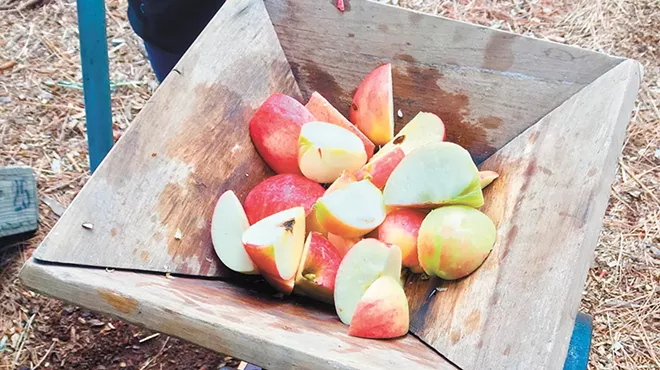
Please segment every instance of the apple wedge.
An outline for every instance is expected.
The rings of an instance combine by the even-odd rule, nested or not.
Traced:
[[[348,334],[351,336],[374,339],[387,339],[396,338],[407,334],[410,322],[408,301],[402,286],[395,278],[388,276],[382,276],[375,281],[366,291],[359,301],[353,315]]]
[[[320,197],[325,193],[325,189],[319,184],[300,175],[292,174],[280,174],[268,178],[264,180],[257,185],[250,191],[245,199],[245,211],[251,225],[266,217],[290,208],[301,206],[305,209],[305,214],[310,215],[313,206]]]
[[[344,256],[338,269],[335,284],[334,298],[335,308],[340,319],[345,325],[350,325],[355,310],[360,300],[364,294],[375,281],[382,276],[388,276],[398,281],[401,273],[401,250],[396,246],[389,246],[375,239],[364,239],[358,243]]]
[[[424,220],[419,230],[418,239],[418,257],[421,266],[428,275],[437,276],[446,280],[452,280],[464,277],[475,271],[486,259],[493,247],[496,240],[496,227],[490,218],[475,208],[459,205],[453,205],[439,208],[432,211]]]
[[[480,184],[482,189],[486,187],[492,183],[493,181],[499,177],[498,173],[494,171],[481,171],[479,172]]]
[[[375,145],[384,145],[393,138],[394,128],[394,109],[392,83],[392,67],[389,63],[376,68],[371,72],[362,80],[353,97],[350,112],[350,119]]]
[[[437,142],[441,142],[445,140],[446,134],[445,126],[442,120],[436,115],[432,113],[420,112],[401,129],[393,139],[383,146],[373,158],[375,159],[379,157],[384,156],[396,148],[400,148],[406,156],[414,150],[427,144]]]
[[[315,116],[317,121],[325,122],[333,124],[348,130],[355,134],[362,141],[368,160],[373,154],[376,146],[353,124],[347,119],[318,92],[313,92],[313,93],[305,107]]]
[[[211,225],[211,233],[212,241],[215,251],[222,263],[230,269],[237,272],[245,274],[259,274],[259,270],[247,253],[241,240],[243,234],[249,227],[249,222],[243,207],[233,191],[229,190],[221,195],[217,202],[213,213]]]
[[[249,130],[252,141],[257,151],[265,162],[277,173],[288,173],[301,174],[298,164],[298,141],[301,129],[304,124],[316,120],[306,107],[293,98],[283,94],[273,94],[259,107],[249,122]]]
[[[326,195],[334,191],[344,187],[351,183],[355,182],[357,181],[356,176],[352,174],[347,171],[343,171],[341,175],[326,189],[325,193]]]
[[[315,205],[317,219],[324,229],[331,233],[347,238],[356,238],[366,234],[379,226],[385,218],[385,209],[381,191],[368,180],[363,180],[348,185],[321,197]]]
[[[327,237],[328,241],[333,245],[340,255],[343,258],[350,249],[357,243],[363,239],[361,238],[345,238],[328,232]]]
[[[461,204],[473,207],[481,207],[484,203],[478,171],[468,151],[456,144],[448,142],[439,142],[425,145],[413,151],[405,157],[392,173],[383,191],[385,204],[389,208],[433,208],[444,205]]]
[[[294,278],[300,262],[305,240],[305,215],[303,207],[295,207],[264,218],[248,228],[242,236],[242,242],[249,256],[264,275],[270,275],[275,278],[285,280],[290,280]]]
[[[305,243],[300,264],[296,275],[295,286],[294,290],[296,294],[303,295],[324,302],[332,304],[333,301],[335,282],[337,271],[342,259],[340,255],[330,242],[319,233],[310,232]]]
[[[279,277],[266,274],[262,275],[266,282],[279,292],[284,294],[285,296],[289,296],[293,292],[295,283],[295,279],[284,280]]]
[[[405,157],[404,151],[399,147],[395,147],[384,155],[378,157],[374,156],[368,163],[355,173],[356,180],[362,180],[367,179],[371,181],[377,188],[382,189],[384,188],[391,174],[394,170]]]
[[[419,229],[427,214],[427,213],[420,210],[410,209],[400,209],[389,213],[382,224],[378,227],[378,239],[385,243],[394,244],[400,247],[402,252],[402,262],[403,266],[408,268],[414,273],[421,273],[422,269],[419,263],[418,256],[417,245]]]
[[[367,156],[362,143],[356,135],[345,129],[338,126],[322,122],[309,122],[302,127],[299,140],[299,167],[304,176],[312,180],[322,183],[330,183],[334,181],[345,171],[352,173],[356,171],[366,163]]]

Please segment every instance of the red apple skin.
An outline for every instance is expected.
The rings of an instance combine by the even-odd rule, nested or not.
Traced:
[[[265,246],[251,244],[247,243],[248,244],[244,244],[245,249],[253,263],[258,267],[263,275],[270,275],[277,277],[281,280],[279,276],[279,272],[276,265],[275,258],[274,249],[273,245]]]
[[[342,257],[339,253],[329,241],[319,233],[311,232],[308,237],[311,238],[310,244],[305,256],[304,264],[298,274],[295,284],[295,293],[309,297],[324,302],[331,304],[334,302],[334,293],[335,279]]]
[[[358,171],[355,174],[357,181],[368,179],[378,188],[382,190],[385,186],[391,174],[401,161],[404,159],[405,155],[404,151],[399,146],[394,148],[382,156],[374,159],[375,160],[369,162]]]
[[[390,213],[386,216],[385,221],[378,227],[378,239],[385,243],[399,246],[402,252],[402,262],[403,266],[408,267],[413,273],[421,273],[422,271],[418,258],[418,250],[417,246],[419,229],[426,216],[427,212],[411,209],[400,209]]]
[[[329,241],[333,246],[340,255],[342,259],[350,249],[356,244],[363,239],[361,238],[345,238],[341,236],[329,233],[328,233],[327,237]]]
[[[301,206],[305,209],[306,216],[310,214],[314,205],[319,198],[324,195],[325,189],[319,184],[300,175],[292,174],[279,174],[266,179],[254,187],[248,194],[244,203],[244,208],[251,225],[266,217],[274,214],[294,207]]]
[[[277,173],[283,173],[302,174],[298,165],[299,138],[301,129],[304,124],[316,120],[313,114],[299,102],[292,97],[282,94],[273,94],[258,108],[249,123],[249,129],[252,141],[257,151],[265,162]]]
[[[482,190],[483,189],[492,183],[493,181],[499,177],[498,173],[494,171],[480,171],[479,174],[480,182]]]
[[[409,323],[410,319],[408,302],[402,287],[396,280],[390,277],[382,277],[377,280],[369,287],[360,300],[354,312],[348,332],[350,336],[375,339],[388,339],[400,337],[406,335],[409,329]]]
[[[367,159],[371,158],[375,149],[375,145],[354,125],[347,119],[318,92],[314,92],[305,106],[316,118],[319,121],[330,123],[346,129],[358,136],[364,145],[367,156]]]
[[[334,191],[342,188],[352,183],[357,181],[356,176],[347,172],[348,171],[343,171],[339,178],[332,183],[325,192],[325,194],[329,194]]]
[[[282,278],[278,276],[274,276],[267,274],[262,274],[263,278],[265,279],[267,283],[277,290],[277,291],[282,293],[286,296],[290,296],[294,288],[294,279],[286,280],[280,279]]]
[[[385,144],[393,138],[393,129],[392,84],[392,68],[390,63],[378,67],[369,73],[362,81],[358,87],[353,97],[350,112],[350,121],[356,125],[374,144],[381,145]]]

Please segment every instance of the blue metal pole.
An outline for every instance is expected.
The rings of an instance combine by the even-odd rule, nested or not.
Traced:
[[[566,359],[564,365],[563,370],[586,370],[588,365],[592,334],[592,320],[591,316],[578,312],[575,322],[573,331]]]
[[[106,32],[105,9],[103,0],[77,0],[77,6],[84,95],[90,166],[92,173],[96,169],[113,145],[109,71]]]

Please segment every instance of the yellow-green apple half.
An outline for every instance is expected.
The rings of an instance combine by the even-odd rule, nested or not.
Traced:
[[[334,191],[344,187],[349,184],[357,181],[356,176],[351,173],[347,171],[343,171],[341,175],[326,189],[325,194],[328,194]]]
[[[475,208],[461,205],[452,205],[438,208],[429,213],[421,225],[418,236],[418,256],[421,266],[428,275],[435,276],[448,280],[459,279],[472,273],[483,263],[492,249],[496,240],[496,227],[490,218]]]
[[[245,249],[241,240],[243,234],[249,227],[249,222],[242,205],[233,191],[229,190],[221,195],[216,204],[212,218],[211,227],[211,232],[212,242],[217,255],[225,266],[234,271],[246,274],[259,274],[259,270],[250,258]]]
[[[270,275],[276,279],[289,280],[294,278],[298,268],[303,250],[305,239],[305,215],[303,207],[295,207],[267,217],[250,226],[242,236],[242,242],[249,256],[264,275]]]
[[[404,158],[391,174],[383,192],[385,204],[389,208],[434,208],[438,206],[453,204],[461,204],[476,207],[482,206],[484,202],[478,171],[468,151],[456,144],[449,142],[430,143],[414,150]]]
[[[480,184],[482,189],[486,187],[492,183],[493,181],[499,177],[498,173],[494,171],[481,171],[479,172]]]
[[[298,164],[298,140],[302,126],[306,123],[316,120],[306,107],[293,98],[283,94],[273,94],[259,107],[249,122],[249,130],[252,141],[257,151],[266,163],[277,173],[288,173],[301,174]]]
[[[387,276],[399,281],[401,272],[401,251],[398,246],[393,245],[389,246],[375,239],[364,239],[351,248],[342,260],[336,275],[334,296],[335,308],[340,319],[345,325],[350,325],[356,308],[363,295],[376,280],[382,276]]]
[[[362,180],[348,185],[321,197],[315,205],[317,218],[320,224],[330,233],[347,238],[356,238],[366,234],[378,227],[384,219],[386,214],[381,191],[368,180]]]
[[[319,233],[310,232],[306,240],[302,256],[296,277],[295,284],[295,293],[319,300],[328,303],[332,304],[337,271],[342,258],[338,252],[330,242]]]
[[[324,122],[309,122],[302,127],[299,140],[299,167],[305,177],[321,183],[330,183],[336,180],[344,170],[353,173],[362,167],[366,162],[367,157],[363,144],[357,136],[344,128]]]
[[[400,148],[406,156],[414,150],[429,143],[440,142],[444,141],[446,136],[446,131],[443,121],[436,115],[432,113],[420,112],[401,129],[393,139],[383,146],[373,158],[375,159],[386,155],[393,150]]]
[[[374,156],[369,162],[358,171],[355,174],[356,179],[360,180],[369,179],[377,188],[382,189],[384,188],[391,174],[403,159],[405,155],[404,151],[399,147],[395,147],[384,155],[378,157]]]
[[[350,110],[350,121],[356,125],[375,145],[384,145],[393,138],[394,128],[394,111],[392,81],[392,68],[390,63],[378,67],[368,74],[361,82],[354,94]]]
[[[404,335],[408,333],[410,320],[408,302],[404,291],[398,279],[388,276],[382,276],[375,281],[367,290],[359,301],[353,315],[348,334],[357,337],[376,339],[385,339],[396,338]]]
[[[355,238],[345,238],[328,232],[327,237],[328,241],[333,245],[340,255],[343,258],[350,249],[357,243],[363,239],[359,237]]]
[[[421,225],[425,218],[427,213],[423,211],[414,209],[400,209],[389,213],[378,229],[378,239],[385,243],[394,244],[400,247],[402,252],[402,260],[403,266],[408,268],[414,273],[421,273],[422,270],[419,264],[417,248],[418,234]]]
[[[317,121],[325,122],[333,124],[348,130],[358,136],[363,143],[368,158],[372,157],[376,146],[353,124],[347,119],[318,92],[314,92],[305,106],[316,118]]]

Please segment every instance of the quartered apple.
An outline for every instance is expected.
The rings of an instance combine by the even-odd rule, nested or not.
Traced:
[[[327,237],[328,241],[332,244],[341,256],[343,258],[350,249],[356,244],[363,239],[359,237],[355,238],[347,238],[337,235],[328,232]]]
[[[408,301],[403,288],[398,280],[390,276],[381,276],[369,287],[359,301],[353,315],[350,325],[348,335],[365,338],[384,339],[396,338],[407,334],[410,322]]]
[[[441,142],[445,141],[446,135],[446,130],[443,122],[436,114],[424,112],[420,112],[400,130],[394,138],[382,147],[373,158],[384,156],[396,148],[400,148],[406,156],[414,150],[427,144]]]
[[[392,68],[390,63],[381,66],[375,69],[364,78],[358,87],[353,97],[350,112],[350,121],[356,125],[375,145],[384,145],[393,138],[394,130],[394,109],[392,83]]]
[[[325,192],[326,195],[336,190],[343,188],[349,184],[358,181],[355,175],[347,171],[343,171],[341,175],[329,186]]]
[[[378,239],[385,243],[394,244],[400,247],[402,252],[402,260],[403,266],[408,268],[414,273],[421,273],[422,269],[419,264],[417,243],[419,230],[427,214],[426,212],[420,210],[410,209],[400,209],[392,212],[387,215],[384,221],[378,228]]]
[[[482,189],[486,187],[492,183],[493,181],[499,177],[498,173],[494,171],[481,171],[479,172],[480,184]]]
[[[399,147],[395,147],[385,154],[377,157],[375,156],[364,166],[358,171],[355,174],[356,179],[361,180],[367,179],[371,181],[377,188],[382,189],[384,188],[391,174],[404,158],[406,153]]]
[[[324,302],[332,304],[333,300],[336,275],[342,258],[338,252],[328,240],[320,234],[315,232],[310,232],[307,237],[296,276],[294,290],[296,294],[307,296],[318,300]]]

